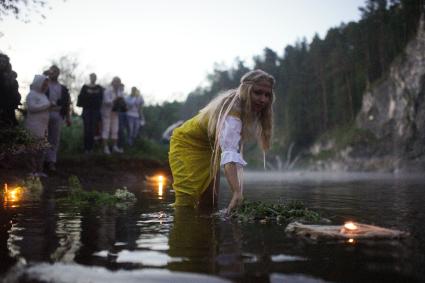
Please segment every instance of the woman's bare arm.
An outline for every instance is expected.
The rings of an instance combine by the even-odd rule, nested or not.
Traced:
[[[238,169],[236,163],[232,162],[231,162],[224,165],[224,172],[227,180],[229,184],[231,190],[233,194],[230,202],[227,209],[228,213],[229,213],[237,206],[241,203],[243,199],[243,195],[241,190],[240,181],[238,177],[238,172],[237,174]]]

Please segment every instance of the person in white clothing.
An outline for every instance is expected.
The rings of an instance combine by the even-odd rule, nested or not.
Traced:
[[[243,75],[237,88],[229,90],[218,96],[204,107],[197,115],[190,119],[174,130],[170,141],[169,162],[173,178],[173,188],[175,192],[175,207],[195,207],[209,210],[216,207],[220,182],[219,175],[221,165],[224,171],[232,196],[227,209],[228,214],[243,201],[243,167],[247,164],[243,158],[243,143],[252,138],[256,138],[264,154],[270,148],[272,132],[272,108],[274,97],[274,90],[275,80],[273,76],[257,68]]]
[[[49,120],[49,111],[53,105],[46,96],[45,93],[48,88],[48,77],[41,75],[35,75],[32,83],[30,87],[30,91],[26,99],[27,111],[25,122],[25,128],[37,139],[46,139]],[[36,152],[30,159],[33,174],[37,176],[47,176],[42,172],[43,166],[44,152]]]
[[[52,65],[48,71],[49,80],[48,87],[45,94],[54,106],[50,108],[48,131],[48,141],[51,146],[46,152],[46,163],[48,170],[52,172],[56,171],[56,165],[60,143],[61,129],[64,123],[65,122],[68,127],[72,125],[71,118],[71,100],[68,88],[59,82],[58,79],[60,75],[60,70],[57,65]]]
[[[122,106],[123,99],[123,91],[121,87],[121,81],[119,77],[114,77],[110,85],[106,89],[103,94],[102,107],[101,105],[102,125],[102,137],[104,149],[104,153],[109,155],[111,153],[109,145],[109,139],[112,143],[112,150],[115,152],[122,153],[122,151],[117,145],[118,134],[119,124],[119,119],[118,115],[120,111]]]
[[[128,135],[128,143],[131,147],[138,136],[141,123],[142,116],[141,109],[144,104],[144,100],[139,91],[136,87],[132,87],[130,96],[126,97],[127,110],[127,114],[128,130],[129,130]]]

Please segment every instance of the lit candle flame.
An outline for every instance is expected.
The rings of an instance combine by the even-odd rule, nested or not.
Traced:
[[[356,230],[357,228],[357,226],[352,222],[348,222],[344,224],[344,228],[350,230]]]
[[[347,242],[351,244],[354,244],[355,243],[354,239],[350,238]]]

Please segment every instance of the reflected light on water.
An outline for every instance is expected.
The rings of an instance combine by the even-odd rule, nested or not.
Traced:
[[[167,177],[161,174],[157,174],[146,178],[147,183],[146,183],[148,188],[154,193],[158,196],[159,199],[163,199],[163,197],[166,193],[167,184],[168,180]]]
[[[158,179],[158,194],[161,198],[163,194],[163,184],[164,186],[163,178],[164,180],[163,176],[159,176]]]
[[[164,190],[166,181],[166,178],[162,175],[158,175],[154,177],[155,182],[156,180],[157,186],[157,190],[158,196],[161,200],[164,194]]]
[[[20,201],[22,197],[22,188],[20,187],[9,188],[7,184],[5,184],[4,187],[4,206],[6,206],[10,203],[12,207],[14,207],[14,203],[16,203]]]

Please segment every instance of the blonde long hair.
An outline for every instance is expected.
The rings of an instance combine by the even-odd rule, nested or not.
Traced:
[[[274,77],[264,71],[257,69],[247,73],[242,77],[238,88],[229,90],[221,94],[214,99],[206,106],[200,110],[200,121],[208,120],[207,128],[209,137],[213,139],[218,138],[224,121],[227,116],[230,112],[235,112],[239,114],[242,122],[242,142],[246,141],[254,135],[259,141],[261,148],[265,151],[270,148],[270,142],[272,134],[272,121],[273,117],[272,104],[274,100],[274,91],[272,91],[272,96],[271,101],[263,111],[257,114],[251,110],[251,98],[253,86],[264,81],[268,82],[273,87],[275,83]]]
[[[241,141],[241,152],[243,142],[253,136],[257,138],[264,153],[270,148],[270,144],[272,133],[272,123],[273,115],[272,106],[274,99],[274,94],[273,87],[275,83],[274,77],[263,71],[259,69],[246,73],[241,79],[238,89],[232,89],[220,95],[213,100],[206,106],[200,110],[200,121],[208,121],[207,127],[210,140],[214,139],[213,148],[213,152],[211,160],[212,165],[211,172],[215,182],[220,156],[219,141],[224,121],[230,112],[236,112],[240,114],[240,118],[242,122]],[[258,114],[253,112],[251,107],[251,98],[254,85],[266,81],[272,86],[272,93],[271,102]]]

